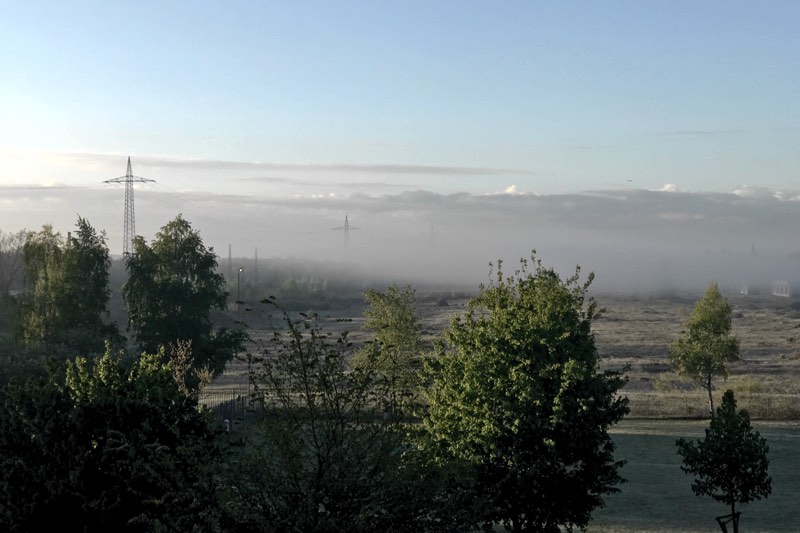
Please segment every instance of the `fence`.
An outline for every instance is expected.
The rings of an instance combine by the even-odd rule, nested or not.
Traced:
[[[232,423],[235,420],[244,418],[250,410],[250,399],[247,389],[207,389],[203,391],[199,399],[199,403],[209,408],[221,421],[228,420]]]
[[[704,391],[667,392],[631,392],[626,394],[623,390],[623,395],[629,397],[630,417],[657,418],[704,418],[708,416],[708,397]],[[753,419],[768,420],[800,420],[800,396],[795,394],[759,393],[744,393],[736,392],[737,409],[746,409]],[[715,410],[720,405],[723,385],[714,393],[715,399]]]

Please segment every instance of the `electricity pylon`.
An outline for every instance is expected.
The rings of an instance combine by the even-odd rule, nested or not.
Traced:
[[[350,225],[348,220],[348,216],[346,214],[345,218],[345,222],[344,226],[341,226],[331,229],[336,230],[344,230],[344,247],[345,261],[349,263],[349,232],[352,230],[359,230],[360,228]]]
[[[103,183],[125,183],[124,233],[123,239],[123,255],[126,257],[133,253],[132,241],[135,236],[134,188],[133,186],[134,182],[154,182],[155,180],[134,176],[132,171],[130,156],[128,158],[126,175],[112,179],[106,180]]]

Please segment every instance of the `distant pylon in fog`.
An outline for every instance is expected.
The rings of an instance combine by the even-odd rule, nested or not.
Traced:
[[[133,182],[154,182],[155,180],[134,176],[132,172],[131,160],[128,156],[126,175],[113,179],[105,180],[104,183],[125,183],[124,231],[123,232],[123,255],[126,257],[133,253],[132,242],[136,234],[135,225],[134,192]]]
[[[353,226],[349,225],[348,214],[345,217],[345,222],[343,226],[332,228],[334,230],[340,230],[344,231],[344,247],[345,261],[349,263],[349,232],[352,230],[359,230],[360,228]]]

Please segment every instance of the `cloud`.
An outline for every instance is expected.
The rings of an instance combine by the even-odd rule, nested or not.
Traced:
[[[743,198],[754,199],[765,199],[776,198],[780,199],[783,194],[781,192],[772,190],[764,187],[756,186],[742,185],[741,187],[735,190],[733,194]]]
[[[691,137],[702,136],[715,136],[736,133],[738,130],[724,129],[688,129],[684,130],[672,130],[655,132],[655,135],[664,136],[673,136],[680,137],[687,136]]]
[[[381,181],[342,181],[338,180],[334,183],[327,181],[280,177],[258,176],[245,177],[235,178],[236,181],[247,183],[256,183],[270,185],[289,185],[319,187],[354,188],[360,187],[372,189],[377,188],[409,188],[409,183],[396,183]]]
[[[532,175],[531,171],[515,169],[475,167],[393,164],[360,164],[331,162],[325,163],[262,162],[172,158],[148,156],[136,157],[138,164],[150,167],[175,167],[213,171],[227,170],[250,171],[286,171],[308,173],[350,173],[403,175]]]
[[[676,212],[664,212],[656,214],[659,219],[672,222],[694,222],[702,220],[705,217],[701,214],[696,213]]]
[[[598,288],[626,288],[672,283],[706,284],[710,279],[725,281],[772,275],[791,280],[797,261],[790,255],[800,250],[794,239],[800,231],[796,193],[745,187],[731,194],[635,190],[594,192],[583,194],[542,195],[524,194],[440,194],[422,189],[393,194],[327,193],[274,197],[251,194],[177,193],[155,186],[136,189],[136,231],[149,240],[168,221],[181,212],[216,250],[226,250],[231,243],[235,254],[250,254],[258,246],[260,257],[303,257],[325,261],[342,261],[343,235],[329,229],[342,226],[346,214],[351,224],[362,229],[349,239],[350,254],[363,268],[410,281],[419,278],[484,281],[488,262],[500,258],[514,262],[536,248],[546,264],[569,270],[576,264],[598,273]],[[100,188],[0,188],[0,229],[11,232],[24,227],[34,229],[49,221],[63,233],[73,228],[78,212],[97,228],[107,230],[112,253],[121,250],[123,195],[121,189],[108,186]],[[753,245],[759,250],[757,263],[751,256]]]

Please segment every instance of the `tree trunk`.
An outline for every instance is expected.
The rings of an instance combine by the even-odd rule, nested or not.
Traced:
[[[738,533],[739,529],[739,525],[738,516],[736,515],[735,506],[735,502],[731,502],[731,510],[733,526],[733,533]]]
[[[712,420],[715,418],[715,414],[713,398],[712,391],[712,379],[710,375],[709,375],[705,384],[704,383],[706,390],[707,388],[708,396],[710,413],[710,417]]]

